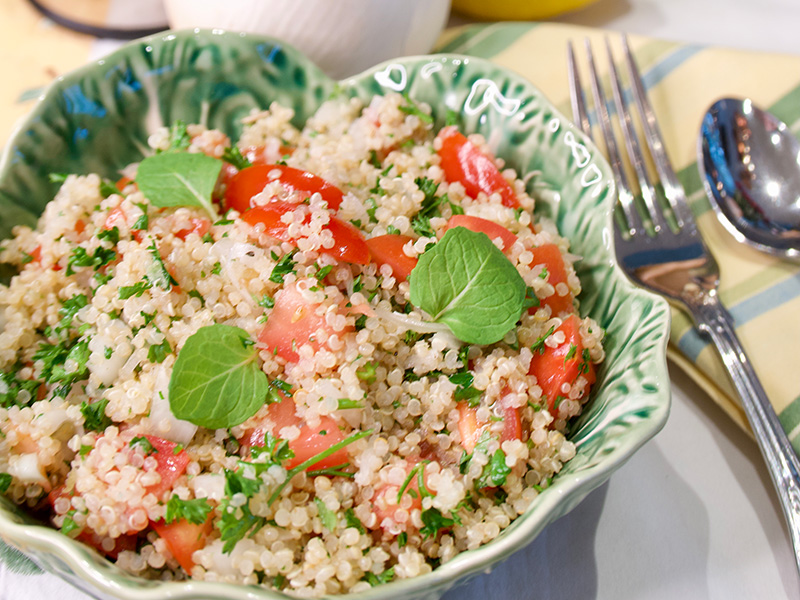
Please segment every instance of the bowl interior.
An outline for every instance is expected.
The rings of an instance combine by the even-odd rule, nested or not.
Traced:
[[[122,167],[142,158],[148,136],[156,127],[176,121],[199,122],[238,137],[241,119],[254,108],[265,108],[274,100],[295,109],[295,124],[301,125],[323,101],[336,93],[365,99],[394,90],[431,105],[438,128],[454,115],[462,131],[483,133],[495,153],[520,173],[528,174],[528,190],[537,200],[537,215],[552,220],[572,243],[572,251],[584,257],[576,266],[583,285],[580,314],[593,316],[606,331],[607,356],[586,411],[570,428],[569,436],[577,445],[577,454],[533,505],[494,541],[478,550],[466,552],[428,575],[375,588],[353,598],[401,598],[436,597],[467,575],[478,573],[532,540],[548,523],[567,513],[664,425],[670,404],[665,356],[669,319],[665,302],[631,285],[614,263],[609,232],[615,191],[609,168],[597,150],[528,81],[487,61],[463,56],[443,55],[407,58],[380,65],[340,83],[329,79],[304,56],[276,40],[218,31],[195,30],[160,35],[132,43],[103,60],[56,81],[9,142],[0,161],[0,238],[7,238],[16,223],[33,224],[57,188],[47,177],[52,172],[98,173],[114,179]],[[116,598],[284,598],[279,592],[198,582],[165,584],[145,581],[125,574],[87,548],[35,522],[3,499],[0,511],[0,536],[44,565],[94,593]]]

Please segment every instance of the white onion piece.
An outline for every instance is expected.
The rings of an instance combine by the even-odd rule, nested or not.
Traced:
[[[410,330],[420,333],[435,333],[452,334],[449,328],[446,324],[429,322],[414,318],[404,314],[375,307],[374,312],[379,319],[390,322],[403,329]]]
[[[132,353],[133,348],[125,337],[126,327],[120,320],[112,319],[89,340],[89,346],[90,354],[87,365],[92,376],[97,379],[94,383],[109,386],[114,382],[123,366]],[[112,352],[109,358],[105,357],[106,348],[110,348]],[[121,340],[119,344],[115,343],[114,339]]]
[[[159,437],[184,445],[189,444],[197,430],[198,426],[190,422],[176,418],[170,408],[168,397],[169,378],[165,369],[161,367],[157,374],[150,408],[148,432]]]
[[[200,498],[206,498],[220,502],[224,496],[225,478],[222,474],[216,473],[203,473],[194,477],[189,480],[189,486],[194,492],[195,497]]]
[[[37,483],[46,489],[50,488],[49,482],[39,460],[38,454],[30,453],[26,453],[19,455],[9,457],[8,473],[20,481],[26,484],[33,484]]]
[[[256,302],[241,284],[237,271],[237,264],[257,270],[260,263],[264,256],[264,250],[252,244],[234,241],[227,238],[223,238],[212,245],[211,252],[218,258],[221,265],[227,274],[229,279],[242,297],[255,306]]]

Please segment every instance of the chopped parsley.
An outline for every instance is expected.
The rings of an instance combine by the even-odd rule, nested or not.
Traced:
[[[133,297],[141,297],[144,291],[153,288],[148,279],[144,279],[130,286],[121,286],[119,289],[119,298],[124,300]]]
[[[252,162],[242,154],[240,149],[236,145],[225,148],[223,151],[222,160],[234,166],[236,169],[241,170],[253,165]]]
[[[107,249],[101,246],[97,247],[92,254],[89,254],[85,248],[81,246],[77,246],[72,250],[68,259],[66,273],[68,275],[73,275],[76,268],[92,267],[96,271],[116,259],[116,252],[112,249]]]
[[[394,567],[390,567],[379,574],[376,574],[371,571],[366,572],[363,578],[363,580],[369,583],[371,587],[391,582],[395,577]]]
[[[553,334],[555,330],[555,326],[551,326],[547,332],[542,336],[537,339],[531,347],[532,352],[535,353],[543,354],[545,350],[545,342],[548,337]]]
[[[358,367],[356,371],[356,375],[358,379],[370,385],[376,381],[377,375],[376,371],[378,364],[376,361],[370,361]]]
[[[149,455],[159,452],[151,443],[147,437],[143,436],[138,436],[133,438],[130,442],[130,447],[134,448],[138,448],[142,450],[145,455]]]
[[[284,283],[284,277],[290,273],[295,273],[296,262],[292,258],[298,251],[297,247],[283,257],[282,256],[273,269],[269,277],[269,280],[275,283],[282,284]],[[274,260],[278,256],[273,256]]]
[[[398,106],[400,111],[408,115],[412,115],[416,116],[424,123],[429,124],[433,124],[434,120],[430,114],[426,113],[406,94],[403,94],[407,104]]]
[[[327,529],[332,532],[335,530],[337,523],[337,518],[335,513],[328,508],[324,501],[317,497],[318,498],[314,498],[314,502],[317,508],[319,516],[323,526]]]
[[[191,137],[188,132],[186,123],[180,120],[176,120],[170,128],[169,133],[169,145],[166,152],[181,152],[187,150],[191,144]]]
[[[172,348],[165,337],[162,342],[158,344],[152,344],[148,349],[148,354],[147,356],[149,361],[155,363],[161,363],[165,360],[166,356],[172,352]]]
[[[10,474],[6,473],[0,473],[0,493],[5,493],[9,488],[12,482],[13,478]]]
[[[358,518],[355,514],[353,507],[346,509],[344,514],[346,525],[349,529],[351,527],[357,529],[360,534],[366,534],[366,529],[363,524]]]
[[[212,508],[207,499],[203,498],[199,498],[187,500],[181,500],[177,494],[173,494],[171,498],[167,502],[165,515],[164,519],[166,523],[170,523],[176,520],[184,520],[190,523],[199,525],[205,522]]]
[[[84,418],[84,429],[94,431],[103,432],[106,428],[112,424],[111,420],[105,413],[106,406],[108,405],[108,399],[104,398],[91,404],[84,401],[81,405],[80,410]]]
[[[456,523],[455,519],[444,516],[437,508],[432,507],[421,512],[421,518],[424,526],[420,529],[420,533],[424,538],[437,536],[440,531],[451,527]]]

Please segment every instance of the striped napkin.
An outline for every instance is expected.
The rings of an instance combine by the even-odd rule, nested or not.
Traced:
[[[632,36],[630,41],[664,137],[666,148],[689,199],[703,236],[721,266],[721,299],[735,319],[737,332],[796,451],[800,450],[800,266],[761,254],[736,242],[717,221],[703,190],[696,163],[697,138],[703,114],[713,102],[723,96],[750,97],[760,106],[769,109],[790,126],[796,136],[800,130],[800,58],[690,45]],[[615,34],[568,25],[541,23],[504,23],[487,25],[472,25],[447,31],[436,50],[486,58],[528,77],[565,115],[570,115],[565,46],[567,41],[591,40],[599,56],[605,58],[604,37],[610,36],[613,45]],[[673,310],[669,357],[695,381],[744,429],[749,430],[744,413],[714,347],[694,329],[688,317],[679,310]],[[601,78],[606,75],[606,60],[598,60]]]

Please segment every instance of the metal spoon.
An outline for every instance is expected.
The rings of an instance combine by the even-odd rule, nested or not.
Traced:
[[[785,124],[771,114],[758,108],[748,99],[725,98],[714,103],[704,116],[698,148],[698,164],[703,182],[712,205],[720,221],[737,240],[774,255],[800,260],[800,143]]]

